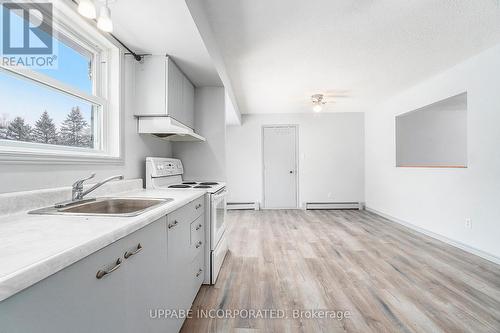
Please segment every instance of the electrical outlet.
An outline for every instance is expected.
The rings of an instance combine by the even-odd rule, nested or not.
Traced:
[[[465,220],[465,224],[466,228],[471,229],[472,229],[472,220],[470,218],[466,218]]]

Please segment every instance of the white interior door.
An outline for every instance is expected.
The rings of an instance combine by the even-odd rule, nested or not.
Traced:
[[[264,183],[264,208],[297,208],[297,174],[296,151],[296,140],[297,130],[295,126],[265,126],[263,129],[263,161]]]

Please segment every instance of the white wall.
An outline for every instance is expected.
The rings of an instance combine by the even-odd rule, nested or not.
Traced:
[[[125,63],[124,114],[125,157],[124,163],[117,165],[81,165],[21,164],[0,164],[0,193],[65,186],[70,186],[76,179],[86,176],[91,172],[97,172],[96,180],[99,180],[111,175],[122,174],[127,178],[144,178],[144,161],[146,156],[155,156],[166,157],[171,155],[170,143],[147,135],[137,135],[136,120],[133,116],[134,108],[139,106],[135,105],[134,92],[134,60],[130,57],[126,57]]]
[[[387,101],[382,105],[366,113],[366,206],[421,228],[482,251],[500,257],[500,129],[500,45],[457,65],[443,73],[426,81]],[[395,168],[395,115],[407,111],[412,110],[460,93],[468,91],[468,169],[458,169]],[[472,218],[472,230],[465,227],[465,218]]]
[[[325,113],[321,114],[284,114],[262,115],[242,115],[242,126],[228,126],[227,131],[227,181],[229,192],[228,202],[262,202],[262,140],[261,133],[263,125],[282,124],[298,124],[299,155],[299,202],[318,202],[363,201],[364,197],[364,115],[360,113]]]
[[[195,125],[195,131],[206,138],[206,142],[174,142],[172,145],[172,152],[174,157],[182,160],[184,168],[184,179],[213,181],[225,181],[226,177],[226,154],[225,150],[226,138],[225,115],[226,102],[225,101],[225,91],[223,87],[201,87],[195,89],[195,115],[194,119]]]

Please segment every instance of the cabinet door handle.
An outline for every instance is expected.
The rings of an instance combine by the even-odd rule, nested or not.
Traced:
[[[174,222],[168,225],[169,230],[170,229],[174,227],[178,224],[178,221],[176,220],[174,220]]]
[[[140,252],[143,248],[141,244],[139,243],[137,246],[136,250],[132,251],[126,251],[124,255],[124,258],[127,259],[136,254]]]
[[[200,230],[198,229],[202,228],[202,224],[200,224],[196,226],[196,230]]]
[[[199,241],[196,245],[195,247],[198,248],[202,245],[202,241]]]
[[[196,273],[196,277],[199,277],[203,271],[204,270],[200,268],[198,272]]]
[[[108,270],[98,270],[98,272],[96,274],[96,278],[99,279],[100,279],[116,270],[120,267],[122,262],[121,258],[118,258],[112,268]]]
[[[195,206],[195,209],[198,209],[202,207],[202,204],[199,204]]]

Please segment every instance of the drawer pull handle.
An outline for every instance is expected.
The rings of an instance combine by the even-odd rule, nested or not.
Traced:
[[[198,248],[202,245],[202,241],[199,241],[196,245],[195,247]]]
[[[122,262],[121,258],[118,258],[115,263],[115,264],[111,269],[107,270],[98,270],[98,272],[96,274],[96,278],[99,279],[100,279],[116,270],[120,267]]]
[[[202,204],[199,204],[195,206],[195,209],[198,209],[202,207]]]
[[[174,222],[168,225],[169,230],[170,229],[174,227],[178,224],[178,221],[176,220],[174,220]]]
[[[198,230],[202,228],[202,224],[200,224],[196,226],[196,230]]]
[[[198,277],[202,274],[203,270],[203,269],[200,268],[198,272],[196,273],[196,277]]]
[[[143,248],[141,244],[139,243],[137,246],[136,250],[132,251],[126,251],[124,255],[124,258],[127,259],[136,254],[140,252]]]

